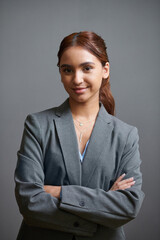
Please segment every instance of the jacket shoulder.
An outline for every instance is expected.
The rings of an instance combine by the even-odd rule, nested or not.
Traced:
[[[116,129],[119,129],[119,131],[128,131],[129,129],[129,131],[134,128],[136,127],[128,123],[123,121],[115,116],[111,116],[112,122],[112,123]]]
[[[58,115],[59,117],[59,112],[63,112],[62,113],[67,109],[67,111],[69,107],[68,103],[68,99],[66,99],[61,105],[50,108],[37,112],[33,113],[28,115],[27,118],[32,118],[38,120],[40,123],[45,124],[45,123],[50,121],[57,117]]]
[[[125,141],[129,138],[133,140],[134,140],[136,139],[140,137],[138,135],[138,131],[137,127],[127,123],[118,118],[114,116],[110,115],[111,117],[111,123],[113,127],[114,136],[121,140],[122,141],[127,142]]]
[[[25,122],[28,123],[35,125],[33,124],[35,124],[39,126],[41,128],[48,128],[51,124],[53,121],[53,120],[56,116],[56,111],[57,107],[52,107],[54,108],[49,108],[38,112],[32,113],[27,115]]]
[[[116,135],[122,134],[120,135],[123,136],[128,135],[129,132],[133,130],[131,129],[136,129],[136,127],[123,121],[117,117],[112,115],[108,113],[106,109],[105,109],[103,105],[102,106],[100,112],[100,118],[108,124],[113,128],[113,133]]]

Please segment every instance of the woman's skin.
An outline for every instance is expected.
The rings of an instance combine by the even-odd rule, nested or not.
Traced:
[[[92,119],[95,121],[99,110],[99,92],[101,84],[103,78],[107,78],[109,75],[109,63],[107,62],[104,67],[98,59],[92,54],[88,51],[81,47],[75,46],[67,49],[63,54],[60,61],[60,70],[61,80],[63,84],[65,89],[69,95],[69,103],[73,118],[87,124],[86,122]],[[123,180],[125,173],[118,178],[110,189],[111,191],[122,190],[129,188],[135,183],[133,177],[128,179]],[[55,186],[45,185],[44,189],[46,192],[59,199],[60,198],[61,186]],[[91,134],[92,130],[94,126],[94,121],[90,128],[86,126],[87,130],[83,137],[83,141],[79,145],[80,152],[83,152],[85,146]],[[79,140],[79,134],[76,130],[77,138]]]

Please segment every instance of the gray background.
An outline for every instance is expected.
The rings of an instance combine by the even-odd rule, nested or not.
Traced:
[[[13,177],[16,164],[16,153],[20,144],[24,120],[27,114],[55,106],[61,103],[67,96],[61,84],[57,66],[57,53],[59,44],[63,37],[75,31],[90,30],[99,34],[106,40],[111,67],[111,87],[116,103],[116,116],[122,120],[137,127],[139,131],[143,178],[143,187],[146,197],[142,208],[137,218],[125,227],[128,240],[154,240],[159,239],[160,231],[160,207],[159,180],[160,162],[159,158],[160,154],[159,134],[160,112],[159,102],[160,98],[159,64],[160,56],[159,44],[160,40],[160,2],[155,0],[149,1],[136,0],[132,1],[124,0],[56,0],[0,0],[0,15],[0,149],[1,154],[0,183],[0,190],[1,194],[0,201],[0,239],[5,240],[11,240],[15,239],[22,219],[17,206],[14,195],[14,184]]]

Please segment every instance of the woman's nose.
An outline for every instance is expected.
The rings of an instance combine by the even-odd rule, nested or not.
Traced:
[[[73,77],[73,82],[78,85],[82,83],[83,81],[83,75],[80,71],[76,71]]]

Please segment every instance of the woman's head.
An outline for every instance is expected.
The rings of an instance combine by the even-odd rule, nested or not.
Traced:
[[[86,49],[87,50],[97,57],[102,64],[104,66],[106,62],[109,62],[108,56],[106,50],[107,49],[105,43],[103,39],[95,33],[94,32],[90,32],[84,31],[85,32],[73,33],[65,37],[61,42],[58,54],[58,64],[57,64],[59,67],[60,60],[63,53],[67,48],[74,46],[79,46]]]
[[[104,41],[100,36],[93,32],[82,31],[84,32],[74,33],[73,33],[65,37],[62,41],[57,55],[58,55],[58,62],[57,66],[59,67],[62,56],[66,50],[72,47],[80,47],[86,50],[97,58],[101,63],[103,67],[108,63],[109,65],[109,61],[106,49],[108,49],[107,48]],[[103,78],[102,81],[99,93],[99,97],[106,109],[110,114],[114,115],[114,113],[115,105],[113,97],[111,93],[110,88],[109,75],[107,78]]]

